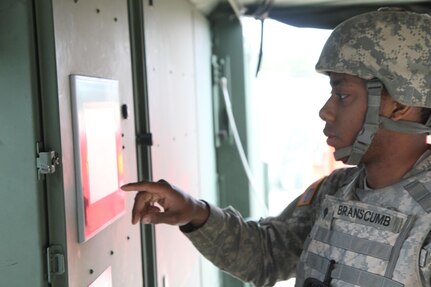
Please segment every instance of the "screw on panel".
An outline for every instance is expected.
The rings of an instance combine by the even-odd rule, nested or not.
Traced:
[[[114,251],[112,249],[110,252],[110,255],[114,255]]]
[[[117,16],[116,18],[115,16],[114,21],[117,22],[118,20]]]
[[[97,8],[96,11],[98,13],[100,13],[100,9]]]
[[[93,274],[94,272],[93,268],[92,270],[91,268],[89,271],[90,274]]]
[[[127,240],[130,240],[130,236],[127,236]]]
[[[74,0],[75,4],[76,3],[80,0]]]

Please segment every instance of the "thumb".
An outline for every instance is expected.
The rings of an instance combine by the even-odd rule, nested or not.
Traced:
[[[142,222],[146,224],[160,224],[160,223],[172,225],[179,225],[184,224],[181,219],[178,213],[170,212],[152,212],[147,214],[142,218]]]

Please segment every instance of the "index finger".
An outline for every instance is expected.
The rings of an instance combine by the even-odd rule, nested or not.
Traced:
[[[139,182],[130,183],[126,184],[120,187],[123,191],[145,191],[150,193],[155,192],[157,192],[157,189],[159,184],[155,182],[143,181]]]

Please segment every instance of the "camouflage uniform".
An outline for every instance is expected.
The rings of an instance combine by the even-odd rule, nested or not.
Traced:
[[[288,206],[279,216],[263,219],[258,222],[246,221],[231,207],[224,209],[211,206],[209,219],[203,227],[186,234],[202,254],[220,268],[247,282],[252,282],[257,286],[272,286],[278,281],[296,277],[298,287],[303,285],[307,278],[313,278],[332,286],[377,286],[388,287],[411,286],[430,286],[431,268],[430,244],[431,216],[431,151],[424,154],[413,168],[397,184],[377,190],[370,190],[366,187],[363,167],[361,161],[379,127],[405,133],[431,133],[430,120],[425,124],[393,120],[379,115],[382,88],[386,89],[394,100],[409,106],[431,108],[431,16],[403,11],[384,10],[362,14],[352,18],[337,26],[326,43],[316,67],[316,71],[328,74],[332,72],[358,76],[366,81],[368,96],[367,110],[363,127],[352,145],[336,151],[335,157],[339,159],[348,157],[347,162],[359,166],[335,171],[322,181],[314,184],[301,196]]]
[[[431,194],[431,153],[427,152],[409,173],[396,185],[377,190],[365,190],[362,166],[336,170],[321,183],[317,190],[314,184],[300,197],[290,204],[279,216],[266,218],[257,222],[244,220],[238,212],[231,207],[223,209],[210,205],[210,217],[204,226],[186,235],[201,253],[218,267],[247,282],[251,282],[257,286],[272,286],[278,281],[297,276],[297,286],[302,286],[305,277],[313,277],[323,281],[325,266],[318,268],[312,263],[319,264],[327,261],[315,259],[327,257],[336,260],[331,267],[332,286],[430,286],[431,266],[431,247],[429,233],[431,226],[431,204],[427,201]],[[347,212],[337,216],[340,206],[357,206],[359,210],[370,211],[368,222],[355,217]],[[418,191],[420,186],[426,188],[426,193]],[[301,254],[304,244],[307,250]],[[385,284],[376,284],[386,280]],[[380,219],[375,217],[380,213]],[[349,272],[355,275],[345,275]],[[303,197],[309,197],[308,201]],[[367,273],[379,275],[373,276]],[[421,200],[420,195],[425,197]]]

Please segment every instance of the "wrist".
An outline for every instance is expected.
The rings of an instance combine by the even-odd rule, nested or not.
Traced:
[[[204,225],[208,219],[210,212],[208,203],[202,200],[197,200],[194,210],[193,219],[189,222],[193,227],[198,228]]]

